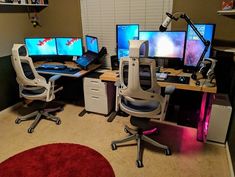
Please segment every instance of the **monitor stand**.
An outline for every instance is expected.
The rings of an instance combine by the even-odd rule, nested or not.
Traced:
[[[72,59],[72,61],[76,61],[78,57],[77,56],[73,56]]]

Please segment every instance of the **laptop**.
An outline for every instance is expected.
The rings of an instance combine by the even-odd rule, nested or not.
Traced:
[[[93,36],[86,35],[85,37],[87,52],[86,52],[80,57],[75,61],[82,69],[87,69],[89,65],[95,61],[98,57],[99,51],[98,42],[98,38]]]

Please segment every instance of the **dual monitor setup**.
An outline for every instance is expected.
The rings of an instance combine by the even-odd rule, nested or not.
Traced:
[[[156,31],[139,31],[139,24],[124,24],[122,25],[117,25],[116,28],[117,55],[118,60],[122,59],[121,58],[129,55],[129,45],[128,41],[136,39],[143,40],[148,40],[149,46],[148,57],[156,59],[167,59],[170,61],[174,61],[184,68],[193,68],[197,66],[198,62],[203,51],[205,47],[201,40],[188,24],[187,31],[168,31],[164,32]],[[195,24],[195,26],[205,39],[212,42],[214,36],[215,28],[215,24]],[[205,55],[205,59],[206,58],[210,57],[211,53],[211,45]]]
[[[62,56],[61,58],[71,57],[75,57],[76,58],[82,56],[84,52],[82,39],[77,37],[50,37],[46,38],[38,37],[35,37],[31,38],[25,38],[25,43],[28,50],[28,54],[32,57],[57,58],[58,56]],[[98,40],[96,37],[86,35],[85,37],[86,45],[87,52],[98,54],[99,53]]]

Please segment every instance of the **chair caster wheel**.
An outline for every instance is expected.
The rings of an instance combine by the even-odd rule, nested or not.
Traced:
[[[141,160],[136,160],[136,166],[139,168],[143,167],[143,164]]]
[[[130,132],[126,129],[128,128],[124,128],[124,132],[127,133],[128,133]]]
[[[16,124],[19,124],[21,121],[21,119],[17,118],[15,121]]]
[[[28,133],[33,133],[34,129],[33,128],[29,128],[28,131]]]
[[[127,129],[125,128],[124,127],[124,132],[127,133],[128,133]]]
[[[166,156],[171,155],[171,151],[168,147],[166,150],[165,148],[165,155],[168,155]]]
[[[57,121],[56,119],[56,124],[59,125],[61,124],[61,120],[59,118]]]
[[[132,135],[132,134],[125,126],[124,131],[124,132],[130,134],[128,135]]]
[[[111,146],[112,150],[116,150],[117,149],[117,145],[114,143],[112,143]]]

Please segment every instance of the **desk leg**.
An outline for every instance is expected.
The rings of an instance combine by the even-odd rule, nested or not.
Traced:
[[[79,114],[79,117],[83,117],[87,112],[84,108]]]
[[[117,114],[116,110],[115,112],[114,110],[110,115],[108,119],[107,118],[107,122],[112,122],[115,118]]]
[[[117,85],[116,89],[116,93],[115,106],[115,111],[112,112],[107,120],[107,122],[112,122],[115,118],[119,110],[119,95],[118,91],[119,93],[118,87]]]
[[[200,141],[204,142],[206,141],[206,137],[208,130],[208,125],[210,117],[212,105],[213,98],[213,94],[207,93],[203,93],[203,95],[201,105],[200,114],[198,123],[197,134],[197,140]]]

